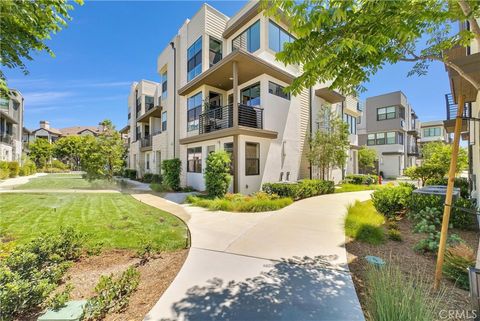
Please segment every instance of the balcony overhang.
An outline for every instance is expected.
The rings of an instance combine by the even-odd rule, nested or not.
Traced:
[[[458,74],[458,72],[447,66],[446,68],[448,72],[451,90],[455,103],[458,103],[458,99],[459,95],[465,95],[465,103],[477,101],[476,100],[478,92],[473,85]],[[454,50],[453,49],[449,52],[452,63],[458,66],[471,77],[478,82],[480,82],[480,53],[476,53],[471,55],[462,54],[458,49]],[[466,51],[464,47],[462,51]]]
[[[337,103],[345,101],[345,96],[342,95],[336,91],[329,88],[329,87],[326,87],[315,90],[315,95],[325,100],[330,103]]]
[[[453,133],[454,133],[455,127],[455,123],[456,119],[452,119],[448,120],[444,120],[443,123],[445,130],[448,134]],[[466,119],[462,119],[461,133],[469,131],[468,130],[468,120]]]
[[[390,152],[382,152],[382,155],[387,155],[385,156],[392,155],[404,155],[404,152],[394,151]]]
[[[420,135],[420,133],[418,129],[411,129],[413,130],[408,130],[407,133],[408,134],[418,138]]]
[[[129,133],[128,132],[130,129],[130,125],[127,125],[118,131],[123,134]]]
[[[274,131],[267,130],[248,127],[242,126],[233,127],[220,130],[204,134],[191,136],[186,138],[180,139],[180,144],[184,145],[194,143],[226,137],[240,135],[253,136],[262,138],[275,139],[278,137],[278,133]]]
[[[250,80],[263,74],[267,74],[288,84],[291,84],[295,77],[291,74],[266,61],[259,58],[243,50],[237,50],[227,55],[219,62],[195,78],[178,90],[178,94],[183,96],[191,93],[200,86],[207,85],[224,90],[229,90],[233,88],[233,62],[237,62],[238,66],[238,83],[240,84]]]
[[[5,113],[0,111],[0,118],[3,118],[7,120],[7,121],[12,123],[13,124],[18,124],[18,122],[9,115]]]
[[[137,122],[142,123],[148,123],[150,118],[153,117],[161,118],[162,108],[161,106],[156,106],[154,107],[138,118],[137,117]]]

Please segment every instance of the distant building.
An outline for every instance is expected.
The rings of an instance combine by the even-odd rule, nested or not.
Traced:
[[[51,144],[57,140],[62,137],[73,136],[77,135],[79,136],[88,135],[92,135],[97,136],[102,130],[102,126],[75,126],[63,128],[58,129],[51,127],[49,121],[42,120],[38,129],[33,130],[29,136],[29,142],[38,138],[47,139]]]
[[[418,143],[423,144],[425,143],[437,141],[437,142],[450,143],[449,135],[444,128],[443,120],[437,120],[435,121],[421,122],[420,140],[419,138]]]
[[[22,151],[22,139],[24,110],[24,99],[20,92],[16,90],[11,90],[11,94],[6,98],[0,98],[0,160],[5,161],[21,161]]]

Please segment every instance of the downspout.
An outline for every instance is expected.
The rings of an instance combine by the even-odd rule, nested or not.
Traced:
[[[309,139],[311,139],[313,134],[313,128],[312,121],[313,119],[312,114],[313,110],[312,97],[312,87],[310,87],[309,90],[309,127],[310,135]],[[312,179],[312,164],[310,160],[309,162],[310,166],[309,167],[309,178]],[[308,141],[308,147],[310,150],[310,144]]]
[[[173,73],[174,79],[173,89],[174,93],[173,106],[173,114],[174,119],[173,124],[173,158],[177,157],[176,156],[176,101],[177,97],[176,86],[176,50],[174,42],[172,42],[174,41],[170,42],[171,48],[173,49],[174,57],[173,67],[174,71]]]
[[[341,118],[343,122],[344,119],[344,101],[342,101],[341,104]],[[342,181],[345,180],[345,165],[342,165]],[[347,157],[347,162],[348,160],[348,155]]]

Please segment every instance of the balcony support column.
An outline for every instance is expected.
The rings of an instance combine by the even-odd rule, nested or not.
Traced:
[[[238,127],[238,108],[239,110],[238,103],[238,65],[237,61],[233,61],[232,66],[233,87],[233,126],[234,128]]]
[[[239,120],[238,122],[239,117],[238,94],[238,65],[237,61],[233,61],[232,66],[233,90],[233,104],[232,108],[233,114],[233,128],[238,128]],[[233,183],[234,193],[238,193],[240,189],[239,188],[239,179],[240,175],[239,160],[239,139],[238,135],[233,135],[233,151],[234,171]]]

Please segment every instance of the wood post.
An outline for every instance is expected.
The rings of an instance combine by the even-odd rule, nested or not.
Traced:
[[[233,61],[232,65],[233,91],[233,109],[232,107],[233,113],[233,126],[234,128],[238,127],[238,120],[239,116],[238,114],[239,110],[238,105],[238,68],[237,61]]]
[[[232,109],[233,113],[233,128],[237,128],[239,123],[238,118],[239,120],[238,93],[238,66],[237,61],[233,61],[232,66],[233,90],[233,105]],[[239,193],[239,180],[240,176],[239,163],[239,139],[238,135],[233,135],[233,149],[234,171],[233,183],[234,193]]]
[[[447,189],[445,197],[445,203],[441,231],[435,274],[434,289],[438,289],[442,275],[442,270],[448,234],[449,219],[451,212],[453,193],[454,183],[457,166],[457,161],[459,149],[459,143],[461,132],[463,118],[464,104],[464,96],[459,94],[458,100],[457,117],[456,115],[454,137],[452,149],[452,156],[450,164]]]

